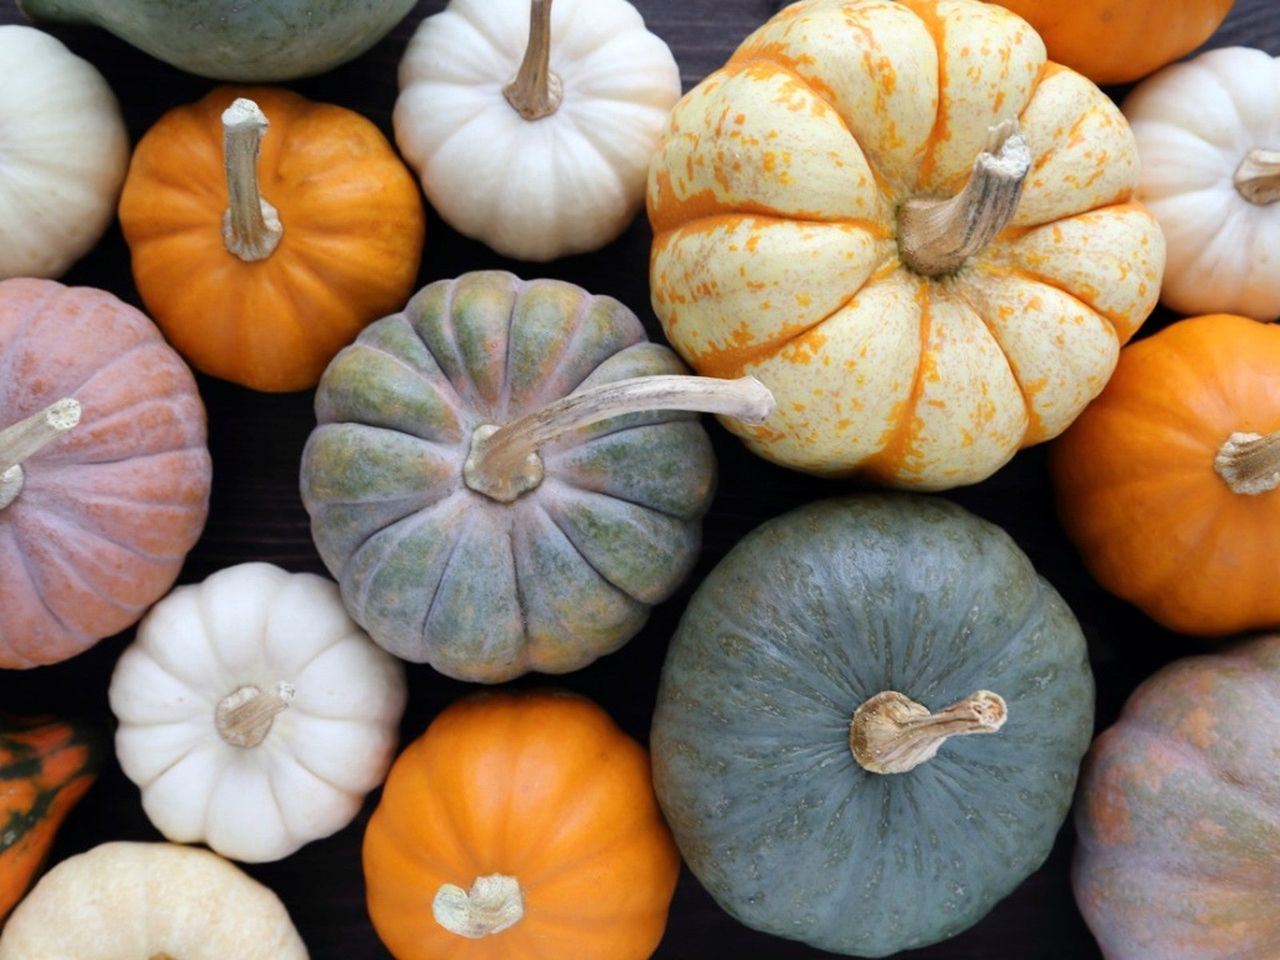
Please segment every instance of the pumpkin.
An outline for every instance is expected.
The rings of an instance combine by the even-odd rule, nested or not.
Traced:
[[[102,290],[66,287],[48,279],[0,280],[0,611],[0,668],[27,667],[64,660],[136,622],[153,602],[168,591],[201,532],[208,512],[211,466],[205,438],[205,412],[190,372],[144,315]]]
[[[3,832],[0,836],[0,921],[7,915],[25,892],[42,863],[63,820],[95,781],[101,753],[93,734],[80,724],[46,717],[32,718],[4,717],[0,719],[0,802],[3,806]]]
[[[369,912],[379,936],[397,960],[471,959],[530,960],[549,957],[589,957],[595,960],[643,960],[652,954],[662,936],[679,869],[679,857],[653,797],[647,753],[593,703],[570,693],[482,693],[448,707],[396,761],[365,835],[363,858]]]
[[[875,958],[942,940],[972,925],[1043,862],[1069,807],[1078,767],[1092,733],[1093,687],[1083,637],[1069,609],[1003,531],[947,502],[921,498],[867,496],[814,503],[763,524],[732,549],[696,591],[673,638],[661,680],[651,739],[656,792],[688,866],[722,907],[748,926],[839,953]]]
[[[1086,760],[1075,817],[1078,840],[1072,877],[1077,903],[1108,960],[1220,960],[1274,957],[1280,940],[1280,917],[1274,907],[1280,890],[1280,773],[1276,761],[1276,730],[1280,728],[1280,636],[1258,638],[1223,653],[1176,661],[1145,681],[1131,697],[1117,723],[1099,737]]]
[[[313,0],[200,0],[198,6],[166,0],[18,0],[19,7],[30,17],[42,23],[99,26],[157,58],[180,69],[215,79],[258,82],[286,80],[323,72],[360,55],[390,31],[413,6],[413,0],[324,0],[318,3]]]
[[[1191,61],[1166,68],[1133,91],[1123,104],[1142,158],[1138,195],[1159,221],[1168,245],[1169,267],[1160,297],[1169,307],[1184,314],[1227,312],[1269,321],[1280,315],[1280,190],[1280,134],[1274,119],[1280,112],[1280,59],[1259,50],[1238,47],[1213,50]]]
[[[1134,81],[1189,53],[1210,38],[1227,15],[1236,0],[1075,0],[1069,4],[1056,0],[998,0],[1003,5],[1028,20],[1043,38],[1050,56],[1101,84],[1116,84]]]
[[[939,489],[983,480],[1022,447],[1056,436],[1105,385],[1118,351],[1156,303],[1164,257],[1158,225],[1132,198],[1138,169],[1133,139],[1120,112],[1090,81],[1045,60],[1042,42],[1024,21],[996,6],[960,0],[887,3],[874,0],[806,0],[785,9],[747,39],[724,68],[711,74],[676,106],[650,169],[648,203],[654,238],[651,271],[652,302],[670,342],[698,373],[722,377],[753,373],[775,392],[778,410],[760,427],[725,424],[757,454],[795,469],[920,489]]]
[[[201,371],[262,391],[291,391],[313,387],[331,357],[368,323],[402,303],[414,286],[424,235],[424,217],[416,184],[380,131],[360,115],[335,105],[315,103],[282,88],[216,88],[194,104],[177,107],[163,116],[138,142],[120,202],[121,225],[131,252],[134,280],[149,310],[176,349]]]
[[[307,960],[308,953],[277,896],[221,858],[205,850],[163,843],[108,842],[61,862],[45,876],[12,915],[0,936],[0,960],[83,960],[106,957],[195,960]]]
[[[1163,625],[1185,633],[1215,636],[1280,624],[1280,595],[1275,588],[1275,540],[1280,520],[1280,331],[1237,316],[1212,315],[1181,321],[1123,351],[1113,383],[1051,451],[1050,465],[1061,521],[1095,579],[1109,591],[1134,604]]]
[[[443,12],[422,20],[401,61],[394,124],[397,143],[420,177],[429,201],[452,227],[511,258],[538,262],[597,249],[621,234],[642,207],[646,168],[667,115],[681,93],[679,72],[668,45],[645,29],[642,17],[627,0],[559,0],[552,11],[552,0],[452,0]]]
[[[329,365],[315,397],[318,424],[303,452],[301,487],[318,551],[339,584],[350,614],[388,651],[457,678],[500,682],[532,670],[562,674],[619,648],[641,628],[653,606],[674,592],[697,559],[701,519],[712,498],[716,466],[707,436],[689,409],[761,419],[773,401],[754,380],[729,383],[677,376],[683,368],[670,350],[647,341],[637,316],[617,301],[553,280],[522,281],[505,272],[480,272],[428,285],[400,312],[373,324]]]
[[[36,29],[6,24],[0,27],[0,73],[7,79],[0,89],[0,209],[0,279],[22,276],[57,277],[96,243],[111,221],[129,158],[129,141],[118,104],[108,84],[92,65],[71,53],[60,41]]]
[[[365,794],[381,783],[391,762],[407,694],[402,665],[373,644],[346,614],[334,584],[313,574],[290,574],[268,563],[246,563],[219,571],[200,584],[180,587],[155,606],[138,627],[137,637],[119,661],[110,684],[111,707],[119,720],[115,746],[122,769],[142,790],[143,808],[167,840],[204,843],[223,856],[247,862],[277,860],[346,826],[358,812]]]

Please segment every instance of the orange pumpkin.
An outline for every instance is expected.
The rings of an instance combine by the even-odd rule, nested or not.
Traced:
[[[1001,4],[1028,20],[1041,36],[1052,59],[1074,69],[1098,83],[1122,83],[1138,79],[1187,54],[1209,38],[1226,17],[1235,0],[1055,0],[997,0]]]
[[[196,103],[172,109],[138,142],[118,208],[137,287],[151,313],[176,349],[201,371],[263,391],[290,391],[314,387],[329,360],[369,322],[401,306],[414,287],[424,236],[424,215],[416,183],[378,128],[360,115],[337,106],[315,103],[283,89],[218,87]]]
[[[448,708],[396,761],[364,839],[364,861],[369,911],[378,933],[397,960],[514,960],[581,957],[593,960],[645,960],[662,937],[680,859],[654,798],[647,751],[617,728],[602,709],[581,697],[559,692],[493,692],[471,697]]]
[[[1110,385],[1054,446],[1050,460],[1062,522],[1096,579],[1108,590],[1135,604],[1166,627],[1192,634],[1219,635],[1280,624],[1280,591],[1276,587],[1276,548],[1280,531],[1280,328],[1229,315],[1211,315],[1185,320],[1123,350]]]

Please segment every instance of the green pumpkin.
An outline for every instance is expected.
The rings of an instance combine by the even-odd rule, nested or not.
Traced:
[[[1083,638],[1070,610],[1002,530],[943,500],[868,496],[815,503],[766,523],[738,544],[695,593],[678,629],[664,667],[652,735],[655,788],[686,860],[720,905],[749,926],[841,953],[875,958],[942,940],[971,926],[1045,860],[1069,806],[1080,762],[1092,732],[1094,691]]]

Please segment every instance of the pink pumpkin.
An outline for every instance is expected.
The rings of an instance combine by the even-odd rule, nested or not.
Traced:
[[[66,287],[48,280],[14,279],[0,282],[0,668],[27,667],[64,660],[136,622],[148,607],[171,587],[207,516],[211,469],[205,430],[205,413],[191,373],[145,315],[102,290]]]

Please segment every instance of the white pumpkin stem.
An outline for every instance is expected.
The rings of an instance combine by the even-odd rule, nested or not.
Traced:
[[[476,428],[463,472],[464,481],[470,488],[500,502],[510,502],[542,483],[543,467],[538,448],[563,434],[611,418],[639,412],[675,410],[721,414],[752,424],[763,423],[775,408],[772,393],[758,380],[749,376],[731,380],[688,376],[666,375],[632,378],[600,385],[562,398],[500,427],[486,424]]]
[[[260,145],[269,125],[266,116],[253,100],[238,97],[222,114],[224,133],[224,161],[228,192],[228,207],[223,216],[223,238],[226,250],[248,263],[268,258],[280,242],[283,230],[276,208],[261,196],[257,173]]]
[[[884,774],[904,773],[933,758],[946,740],[953,736],[993,733],[999,730],[1008,718],[1007,706],[1002,697],[990,691],[979,690],[963,700],[935,713],[897,691],[882,691],[858,706],[851,721],[849,738],[850,748],[856,761],[869,772]]]
[[[0,431],[0,509],[9,506],[21,492],[25,478],[21,464],[81,421],[81,406],[74,398],[64,398],[23,420]]]
[[[552,0],[531,0],[529,40],[524,57],[516,78],[502,90],[508,102],[525,120],[533,121],[555,113],[563,100],[563,88],[560,78],[549,69],[551,41],[551,14]]]
[[[273,692],[264,694],[259,688],[249,685],[241,687],[221,700],[215,710],[215,725],[220,736],[230,745],[245,748],[252,748],[260,745],[269,732],[276,716],[288,708],[296,693],[295,688],[289,683],[279,682]]]
[[[524,903],[522,891],[516,879],[501,873],[476,878],[469,892],[454,884],[443,884],[438,890],[432,904],[433,917],[440,926],[457,935],[472,939],[479,939],[508,929],[521,920],[524,914]]]
[[[1234,493],[1245,495],[1260,495],[1280,488],[1280,430],[1265,436],[1254,433],[1233,433],[1215,455],[1214,468]]]
[[[1262,148],[1253,148],[1244,158],[1235,172],[1233,179],[1234,185],[1241,196],[1250,203],[1263,206],[1280,201],[1280,150],[1270,150]]]
[[[1032,162],[1030,150],[1015,118],[1010,118],[989,129],[987,145],[975,161],[969,181],[960,193],[949,199],[913,198],[904,204],[899,215],[899,243],[901,260],[913,271],[929,278],[953,273],[972,256],[982,250],[1005,228],[1015,215]]]

